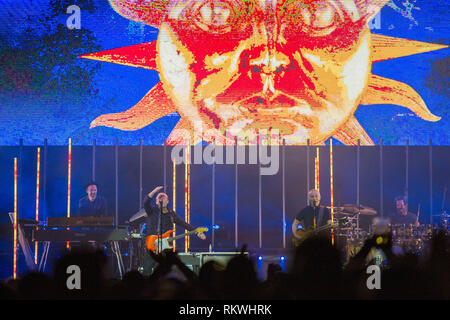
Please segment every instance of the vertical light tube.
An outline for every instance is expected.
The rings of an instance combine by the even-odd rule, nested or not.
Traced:
[[[261,168],[261,164],[260,160],[259,153],[261,146],[260,136],[258,131],[258,142],[257,146],[258,154],[258,202],[258,226],[259,244],[259,248],[262,248],[262,185]]]
[[[190,169],[191,165],[190,160],[190,144],[189,142],[188,153],[188,168],[187,177],[188,181],[187,188],[187,206],[188,220],[189,225],[190,223],[190,199],[191,193],[190,174]],[[190,249],[190,236],[188,236],[188,252]]]
[[[306,205],[308,205],[308,195],[310,188],[310,141],[311,140],[307,139],[307,147],[306,152],[307,156],[306,157],[306,171],[307,181],[306,200]]]
[[[259,248],[262,248],[262,194],[262,188],[261,169],[261,164],[258,158],[258,168],[259,172],[258,177],[258,228],[259,244]]]
[[[38,146],[37,151],[37,161],[36,180],[36,204],[35,219],[38,224],[39,220],[39,203],[40,175],[40,149]],[[37,264],[38,258],[38,243],[39,242],[35,241],[35,256],[34,254],[35,260],[35,264]]]
[[[235,141],[235,152],[234,156],[235,166],[235,247],[237,251],[238,245],[238,162],[238,156],[237,158],[238,150],[238,140],[236,136]]]
[[[187,147],[186,145],[185,153],[184,178],[184,206],[185,218],[185,222],[188,223],[187,200],[187,187],[188,181],[187,174],[188,176],[187,169]],[[187,236],[185,236],[185,252],[187,252]],[[187,230],[183,231],[186,232]]]
[[[316,151],[315,166],[315,189],[319,191],[320,193],[320,164],[319,151],[319,147],[316,147]]]
[[[17,161],[17,157],[15,157],[14,160],[14,210],[13,243],[13,278],[16,279],[17,277],[17,232],[18,210],[18,176]]]
[[[320,151],[318,146],[317,149],[317,190],[320,191]]]
[[[332,139],[330,139],[330,187],[330,196],[331,216],[331,220],[333,224],[334,222],[334,191],[333,172],[333,148]],[[334,245],[334,231],[335,230],[331,229],[331,237],[332,245]]]
[[[282,142],[282,212],[283,238],[283,248],[286,248],[286,197],[285,190],[286,192],[285,179],[285,169],[286,165],[285,148],[286,147],[285,143],[285,139],[283,139]]]
[[[70,210],[71,196],[71,170],[72,150],[72,142],[71,138],[69,138],[68,153],[68,176],[67,195],[67,218],[70,218],[70,214],[71,214]],[[70,243],[68,242],[66,242],[66,248],[68,248],[70,247]]]
[[[216,154],[215,147],[216,142],[214,138],[213,142],[214,146],[214,161],[212,167],[212,202],[211,215],[212,221],[211,225],[214,226],[215,224],[215,178],[216,158]],[[211,242],[213,250],[214,250],[215,246],[215,230],[213,227],[211,234],[212,234],[212,238]]]
[[[185,200],[185,221],[186,223],[190,223],[189,210],[189,159],[190,155],[189,154],[190,150],[190,146],[188,145],[186,146],[185,161],[185,186],[184,190]],[[185,236],[185,253],[187,253],[189,249],[189,236]],[[189,230],[185,230],[186,233]]]
[[[42,195],[42,199],[45,206],[46,204],[46,196],[47,176],[47,139],[44,139],[43,161],[43,187],[42,185],[43,190]],[[43,215],[44,216],[40,218],[42,219],[45,219],[46,215],[46,211],[44,206],[44,211],[42,211]]]
[[[19,139],[19,147],[18,168],[18,211],[22,212],[23,202],[23,178],[22,174],[23,170],[22,171],[23,165],[23,158],[24,160],[23,153],[23,139]]]
[[[314,159],[314,189],[318,190],[317,189],[317,154]]]
[[[176,158],[172,159],[173,165],[173,182],[172,180],[173,188],[173,211],[176,212],[176,163],[175,159]],[[176,234],[176,225],[177,224],[173,223],[173,235],[175,238]],[[176,240],[174,240],[173,243],[173,249],[175,252],[176,248]]]

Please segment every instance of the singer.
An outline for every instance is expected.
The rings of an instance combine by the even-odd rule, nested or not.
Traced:
[[[309,205],[302,209],[296,216],[292,225],[292,230],[294,238],[300,239],[298,230],[308,231],[307,230],[315,229],[318,227],[326,225],[331,218],[330,212],[328,208],[324,206],[320,206],[321,196],[319,190],[313,189],[308,192]]]
[[[153,207],[151,204],[152,199],[156,193],[160,191],[164,187],[159,186],[149,193],[146,198],[144,202],[144,208],[148,216],[146,221],[147,225],[146,232],[147,235],[159,235],[164,233],[167,231],[172,229],[174,223],[190,231],[194,230],[195,228],[183,220],[172,210],[166,207],[169,202],[167,194],[163,193],[159,193],[156,197],[156,207]],[[206,236],[202,232],[197,234],[200,239],[205,240]]]
[[[157,187],[147,195],[144,201],[144,208],[147,214],[145,235],[160,235],[173,228],[173,223],[180,226],[189,231],[196,229],[193,226],[187,223],[182,219],[172,210],[167,207],[169,199],[166,193],[158,193],[156,197],[156,206],[152,206],[151,202],[155,194],[164,188],[161,186]],[[146,249],[147,253],[142,256],[142,273],[145,275],[150,275],[154,270],[156,263]],[[206,237],[204,233],[197,233],[197,236],[204,241]]]

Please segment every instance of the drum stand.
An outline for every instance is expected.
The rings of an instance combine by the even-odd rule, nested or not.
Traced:
[[[118,241],[112,241],[112,248],[111,246],[112,251],[116,258],[120,276],[120,279],[124,278],[123,277],[124,270],[124,266],[119,246]]]
[[[360,235],[359,234],[360,226],[359,228],[360,224],[360,210],[359,210],[356,215],[356,229],[358,232],[357,236],[358,240]]]
[[[350,223],[350,227],[347,228],[345,235],[346,249],[347,261],[348,261],[350,257],[357,253],[356,252],[349,252],[351,247],[353,251],[354,250],[362,245],[360,242],[364,240],[361,232],[360,225],[360,212],[359,210],[356,214],[348,218],[348,220]]]

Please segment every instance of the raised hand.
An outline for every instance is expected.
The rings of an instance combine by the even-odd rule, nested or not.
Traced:
[[[206,238],[205,234],[202,232],[201,233],[197,233],[197,235],[200,239],[205,240]]]
[[[157,187],[147,195],[151,198],[154,196],[155,192],[156,193],[163,189],[163,186],[159,186]]]

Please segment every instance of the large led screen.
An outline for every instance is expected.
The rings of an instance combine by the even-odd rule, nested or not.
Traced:
[[[39,145],[47,138],[49,144],[65,145],[71,137],[74,144],[112,144],[117,138],[121,144],[135,145],[141,143],[152,145],[185,143],[187,138],[192,143],[233,140],[245,136],[248,142],[266,132],[279,134],[286,144],[322,144],[331,139],[346,145],[372,145],[381,143],[389,145],[404,144],[407,139],[411,145],[437,144],[448,145],[450,141],[448,65],[449,2],[445,0],[115,0],[106,1],[2,0],[0,18],[0,123],[2,145],[17,145],[22,138],[25,145]]]

